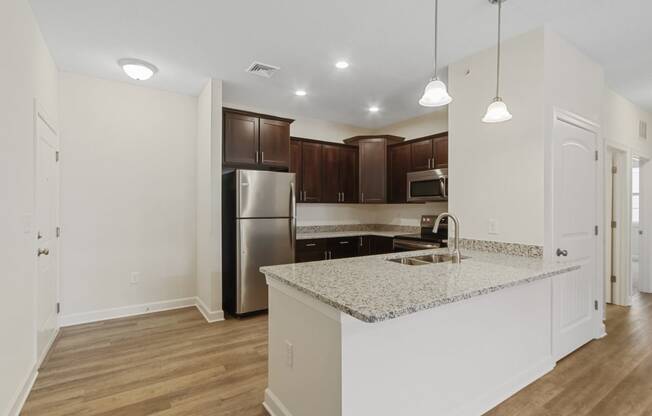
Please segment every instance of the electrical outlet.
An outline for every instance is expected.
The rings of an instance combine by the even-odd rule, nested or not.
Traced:
[[[293,368],[294,353],[293,346],[294,345],[287,340],[285,341],[286,347],[286,363],[287,367],[292,368]]]
[[[497,235],[498,233],[498,225],[496,220],[494,219],[489,219],[489,229],[488,233],[492,235]]]
[[[131,272],[130,284],[134,285],[138,284],[140,279],[140,272]]]

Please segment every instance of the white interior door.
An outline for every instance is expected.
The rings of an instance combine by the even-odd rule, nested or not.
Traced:
[[[597,270],[596,256],[597,240],[595,229],[597,222],[597,167],[595,155],[597,147],[597,128],[571,116],[557,115],[553,128],[553,190],[554,188],[553,229],[554,257],[561,262],[571,261],[581,263],[581,269],[558,276],[553,279],[553,356],[558,359],[570,353],[593,338],[597,313],[594,306],[594,287]]]
[[[58,242],[57,238],[59,195],[59,179],[57,158],[57,134],[39,114],[36,127],[36,195],[35,218],[37,229],[36,243],[37,269],[36,296],[37,320],[36,324],[37,334],[37,349],[38,357],[42,357],[56,333],[58,326],[57,318],[58,286]]]
[[[639,261],[639,280],[638,287],[641,292],[652,293],[652,279],[650,267],[650,256],[652,252],[652,247],[650,243],[650,236],[652,225],[652,192],[650,192],[652,185],[652,162],[642,159],[640,161],[639,185],[640,195],[639,217],[640,219],[639,230],[640,234]]]

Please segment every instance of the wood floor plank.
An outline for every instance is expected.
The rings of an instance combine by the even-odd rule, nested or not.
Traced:
[[[42,368],[21,414],[25,416],[64,416],[73,415],[106,416],[114,415],[127,416],[266,416],[261,404],[267,381],[267,317],[262,315],[249,318],[208,324],[194,307],[76,326],[62,329]],[[554,370],[522,390],[486,414],[495,416],[652,416],[652,295],[641,294],[635,298],[632,308],[609,306],[607,310],[607,337],[592,342],[559,362]]]

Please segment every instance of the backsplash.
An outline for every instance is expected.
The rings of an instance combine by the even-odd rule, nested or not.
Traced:
[[[302,234],[324,232],[360,231],[395,231],[409,233],[419,232],[420,228],[416,226],[396,225],[378,224],[343,224],[339,225],[317,225],[297,226],[297,233]]]

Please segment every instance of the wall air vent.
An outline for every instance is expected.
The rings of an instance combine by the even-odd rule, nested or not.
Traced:
[[[639,138],[643,139],[647,139],[647,122],[641,120],[639,123]]]
[[[270,78],[276,71],[280,69],[279,67],[258,62],[253,62],[246,70],[246,72],[250,73],[267,78]]]

